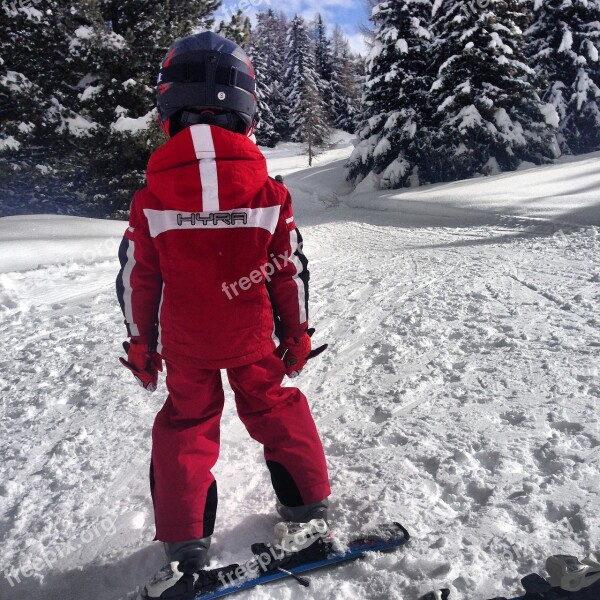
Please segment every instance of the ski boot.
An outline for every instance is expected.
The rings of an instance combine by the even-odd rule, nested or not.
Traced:
[[[325,499],[321,501],[309,504],[293,507],[283,505],[281,502],[277,501],[276,505],[276,509],[278,513],[283,519],[285,521],[297,523],[306,523],[313,519],[322,519],[327,521],[328,517],[329,499]]]
[[[187,541],[163,544],[169,564],[165,565],[150,581],[139,595],[137,600],[178,599],[185,595],[191,596],[198,577],[198,573],[207,563],[207,555],[211,539],[210,537]]]

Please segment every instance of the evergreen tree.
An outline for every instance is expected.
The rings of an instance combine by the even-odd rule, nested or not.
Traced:
[[[289,111],[284,98],[284,87],[282,76],[287,49],[286,39],[288,26],[287,19],[283,13],[277,13],[271,9],[257,15],[257,25],[252,37],[254,47],[260,49],[264,57],[265,65],[260,76],[257,81],[257,85],[266,104],[265,118],[261,113],[261,121],[266,121],[259,125],[259,132],[267,130],[269,122],[274,130],[274,136],[269,136],[271,143],[276,143],[282,139],[288,140],[290,134],[288,122]],[[270,111],[272,117],[268,116]]]
[[[221,21],[217,30],[217,33],[233,41],[245,49],[251,37],[251,22],[249,17],[244,17],[243,11],[240,9],[236,14],[232,15],[230,22]]]
[[[33,55],[32,49],[38,36],[42,36],[50,27],[49,16],[36,9],[28,13],[19,8],[11,9],[6,3],[0,7],[0,156],[12,150],[12,160],[15,171],[24,166],[25,156],[23,149],[37,140],[43,139],[46,128],[54,129],[56,125],[55,119],[49,120],[50,98],[46,96],[47,87],[38,85],[34,64],[26,58]],[[8,167],[3,159],[4,167]]]
[[[284,79],[287,105],[289,106],[289,123],[292,141],[308,143],[309,166],[312,161],[319,147],[323,145],[328,138],[330,132],[327,111],[318,83],[318,76],[315,65],[314,53],[304,18],[297,16],[291,21],[287,36],[288,52],[286,58],[286,70]]]
[[[89,135],[94,126],[78,116],[73,110],[78,106],[73,92],[79,77],[70,54],[71,34],[86,18],[86,10],[74,11],[69,3],[52,0],[41,0],[34,6],[26,6],[19,2],[5,3],[0,7],[0,108],[2,117],[0,121],[0,194],[3,200],[2,214],[15,214],[34,210],[38,212],[52,212],[75,193],[76,170],[80,161],[73,151],[73,134]]]
[[[271,78],[272,94],[270,104],[275,120],[275,129],[280,138],[284,140],[289,140],[291,133],[289,123],[289,114],[290,110],[286,102],[286,96],[282,74],[284,73],[288,46],[287,45],[287,34],[289,26],[288,20],[283,12],[275,13],[269,18],[269,23],[271,28],[271,41],[269,46],[272,50],[269,56]]]
[[[79,83],[81,111],[98,126],[86,149],[89,162],[90,179],[95,185],[98,180],[106,182],[97,192],[98,201],[110,212],[126,208],[134,190],[143,184],[146,164],[152,150],[164,140],[156,124],[155,101],[155,82],[160,63],[166,51],[174,40],[191,34],[200,22],[210,24],[213,11],[220,5],[220,0],[175,0],[168,2],[161,0],[98,0],[102,26],[79,35],[78,53],[87,67],[87,76]]]
[[[439,45],[437,60],[437,78],[432,87],[432,120],[431,151],[427,159],[420,162],[422,181],[448,181],[475,175],[515,169],[523,160],[540,164],[556,156],[556,141],[552,125],[556,120],[556,114],[550,106],[542,104],[536,90],[535,73],[526,65],[522,32],[527,21],[527,14],[518,0],[491,0],[486,8],[472,7],[468,0],[453,0],[441,4],[441,9],[435,21],[434,29]]]
[[[361,89],[364,82],[359,74],[359,62],[351,53],[349,44],[340,27],[336,25],[332,38],[332,59],[330,111],[332,123],[336,128],[352,133],[356,132],[356,121],[359,113]]]
[[[331,110],[333,103],[332,76],[333,76],[333,59],[331,47],[331,42],[327,35],[326,26],[320,13],[316,15],[314,31],[315,63],[315,68],[317,76],[317,83],[321,92],[325,105],[330,108],[330,119],[334,117]]]
[[[270,105],[273,94],[272,82],[268,79],[268,57],[264,47],[252,36],[248,50],[248,54],[253,66],[256,78],[257,94],[257,106],[259,121],[255,133],[258,144],[270,147],[274,147],[280,139],[275,127],[275,118]]]
[[[349,179],[358,184],[371,172],[376,186],[384,189],[402,187],[419,181],[420,167],[425,159],[424,150],[427,146],[429,113],[428,96],[432,81],[429,71],[431,56],[431,40],[430,25],[432,6],[431,0],[407,0],[401,3],[390,0],[376,5],[371,16],[375,26],[373,46],[367,61],[367,76],[364,97],[365,108],[359,130],[360,142],[350,159],[347,166]]]
[[[79,0],[73,3],[62,0],[39,0],[34,7],[22,8],[18,2],[13,9],[5,3],[0,10],[0,102],[7,111],[0,127],[0,154],[0,189],[4,197],[25,198],[26,207],[9,206],[10,212],[39,211],[106,216],[128,206],[133,192],[141,185],[149,154],[161,139],[154,121],[155,84],[158,67],[166,49],[176,38],[189,34],[200,24],[210,25],[213,11],[220,5],[220,0]]]
[[[315,24],[315,64],[316,70],[319,76],[323,81],[328,82],[331,80],[332,70],[332,62],[333,60],[331,48],[331,42],[327,36],[326,27],[321,14],[317,14]]]
[[[563,152],[571,154],[585,153],[600,149],[600,63],[598,59],[600,47],[600,0],[536,0],[529,2],[528,6],[534,16],[534,22],[525,35],[531,41],[528,48],[531,64],[546,83],[543,99],[553,105],[560,117],[559,140]]]
[[[72,45],[73,51],[86,67],[86,79],[78,84],[82,94],[82,106],[98,125],[109,129],[120,117],[137,118],[145,116],[153,109],[155,101],[155,84],[158,68],[166,50],[175,39],[191,34],[201,21],[211,13],[219,3],[212,0],[201,2],[178,0],[98,0],[99,22],[92,27],[82,28],[75,32],[75,39]]]
[[[276,14],[273,10],[257,14],[257,26],[251,33],[248,51],[255,70],[257,85],[257,97],[260,120],[256,132],[257,142],[262,145],[274,147],[287,132],[287,128],[283,98],[281,77],[285,55],[285,35],[281,35],[286,22],[284,16]]]

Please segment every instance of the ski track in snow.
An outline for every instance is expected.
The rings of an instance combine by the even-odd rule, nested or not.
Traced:
[[[486,224],[411,225],[408,215],[352,209],[331,201],[337,194],[310,187],[311,170],[290,175],[289,181],[312,272],[311,307],[316,343],[330,342],[330,349],[297,380],[308,396],[326,448],[333,486],[331,521],[342,537],[381,521],[400,520],[414,537],[404,549],[312,575],[308,591],[290,581],[239,594],[239,600],[353,599],[410,600],[433,588],[451,584],[455,599],[477,599],[517,592],[521,575],[542,571],[544,557],[557,552],[583,555],[596,550],[599,537],[600,429],[597,407],[600,395],[600,264],[597,226],[561,227],[537,220],[502,218]],[[164,398],[164,384],[151,396],[139,389],[117,362],[124,331],[113,288],[118,262],[103,255],[90,263],[83,260],[0,274],[0,389],[2,394],[0,512],[2,556],[0,598],[11,600],[126,600],[164,563],[160,544],[151,543],[154,531],[147,477],[152,421]],[[250,558],[250,543],[271,537],[274,498],[259,447],[247,434],[236,416],[229,390],[222,426],[222,452],[215,473],[219,483],[220,505],[212,550],[212,566]],[[27,578],[19,568],[33,564],[35,572]]]

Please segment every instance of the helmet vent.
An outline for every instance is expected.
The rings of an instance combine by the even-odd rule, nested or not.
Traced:
[[[229,86],[233,87],[237,87],[238,73],[238,72],[237,68],[233,67],[231,67],[229,77]]]

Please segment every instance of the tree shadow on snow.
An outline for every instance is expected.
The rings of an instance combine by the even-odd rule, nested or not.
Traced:
[[[553,237],[560,228],[547,223],[542,226],[523,232],[508,233],[504,235],[496,236],[477,237],[475,236],[465,239],[464,233],[461,237],[464,238],[453,242],[434,244],[419,245],[417,249],[432,249],[481,246],[511,244],[518,240],[549,237]]]
[[[222,565],[250,560],[252,556],[251,547],[252,543],[272,541],[274,525],[282,519],[273,512],[269,513],[252,514],[247,516],[239,522],[227,528],[217,525],[211,546],[209,557],[216,559],[218,565]]]
[[[12,587],[4,576],[0,582],[0,599],[5,600],[135,600],[137,594],[153,574],[164,565],[165,561],[161,544],[155,543],[116,562],[102,565],[92,563],[69,570],[57,570],[46,573],[42,581],[31,578],[23,578]]]

